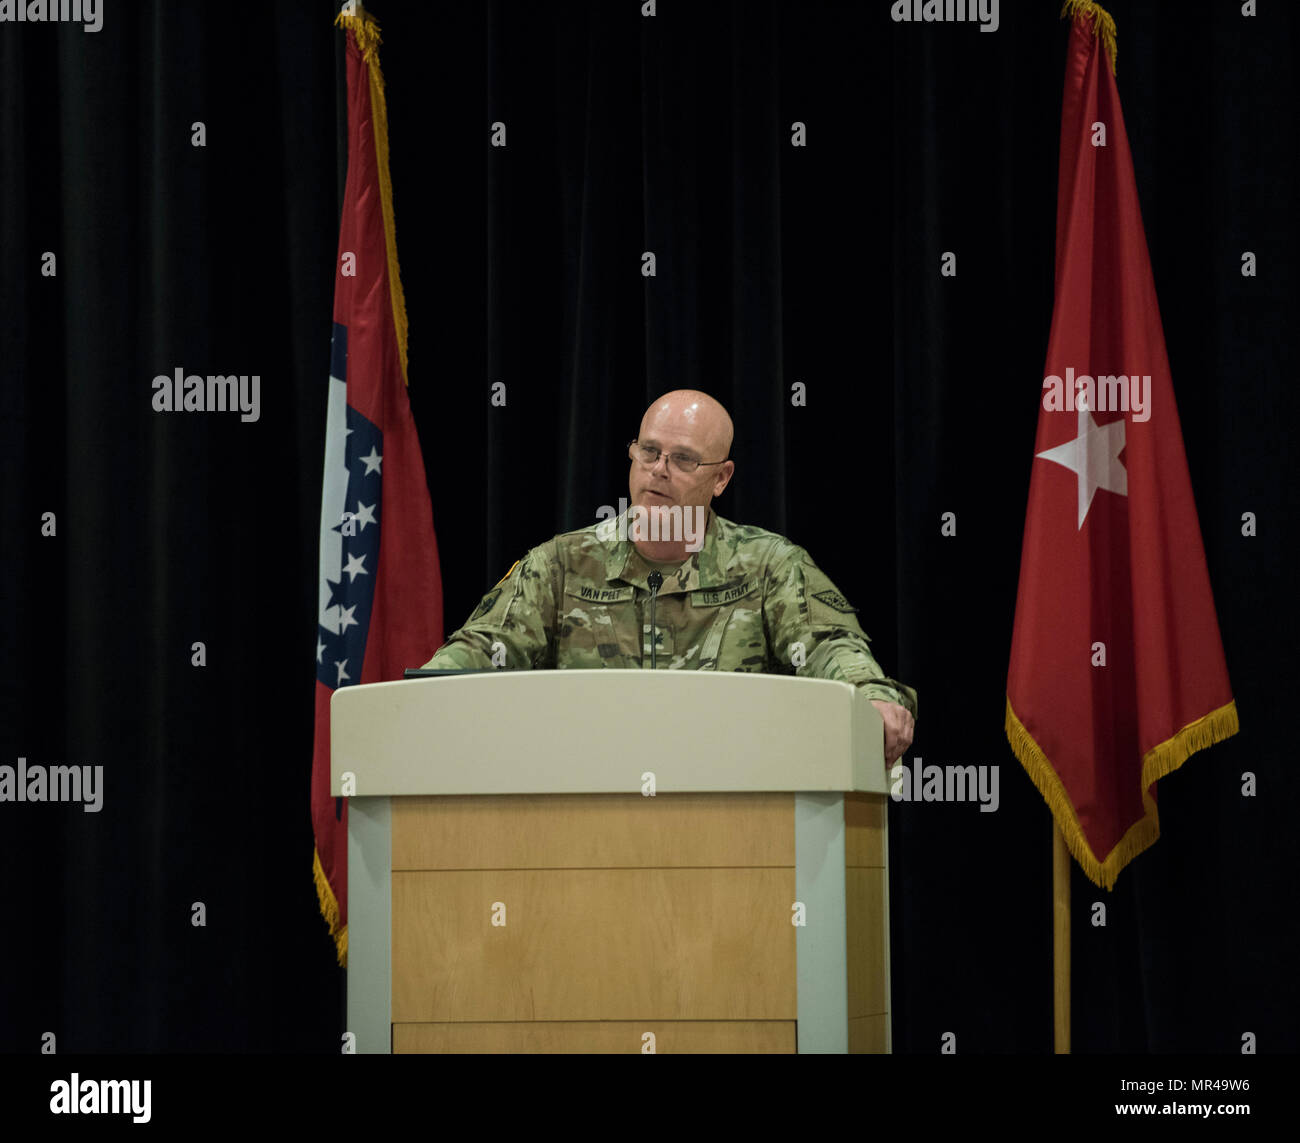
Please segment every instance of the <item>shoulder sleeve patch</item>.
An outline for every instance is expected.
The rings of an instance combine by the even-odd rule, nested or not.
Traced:
[[[837,591],[828,589],[815,593],[811,596],[839,613],[855,613],[858,609],[850,604],[844,596]]]
[[[499,586],[494,589],[483,597],[480,603],[467,622],[474,622],[491,611],[499,599],[502,593]]]

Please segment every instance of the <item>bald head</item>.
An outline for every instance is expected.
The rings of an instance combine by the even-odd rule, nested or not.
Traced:
[[[631,467],[628,480],[632,503],[657,514],[676,511],[679,518],[698,509],[698,518],[703,522],[712,499],[725,489],[734,471],[735,463],[728,458],[734,433],[731,418],[720,403],[705,393],[693,390],[678,390],[663,395],[644,413],[637,439],[638,446],[630,449]],[[670,542],[636,542],[641,555],[658,562],[675,562],[684,559],[687,551],[682,540]],[[650,464],[645,459],[646,451],[658,457]],[[695,471],[683,471],[696,463]]]
[[[685,389],[666,393],[652,404],[643,417],[639,440],[660,432],[674,432],[683,437],[689,436],[698,448],[703,460],[724,460],[729,457],[734,431],[732,421],[725,408],[714,398],[700,391]]]

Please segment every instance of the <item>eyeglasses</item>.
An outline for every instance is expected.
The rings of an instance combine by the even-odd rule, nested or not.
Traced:
[[[677,453],[668,453],[667,458],[669,466],[686,475],[695,473],[699,467],[726,463],[726,460],[714,462],[704,462],[693,456]],[[640,461],[648,467],[654,467],[664,450],[654,446],[640,443],[634,438],[628,445],[628,452],[631,459]]]

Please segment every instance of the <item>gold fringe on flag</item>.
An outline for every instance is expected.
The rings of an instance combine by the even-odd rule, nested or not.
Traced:
[[[1239,732],[1239,722],[1234,700],[1184,727],[1171,738],[1147,751],[1143,757],[1142,778],[1144,787],[1148,787],[1180,766],[1192,754],[1226,739]]]
[[[1081,17],[1093,20],[1094,36],[1100,36],[1109,58],[1113,75],[1116,74],[1116,61],[1117,51],[1115,22],[1108,12],[1092,0],[1065,0],[1060,19]]]
[[[1170,738],[1144,753],[1141,771],[1141,789],[1145,813],[1143,818],[1133,824],[1103,861],[1099,860],[1089,846],[1071,801],[1053,765],[1015,714],[1008,697],[1006,709],[1005,729],[1012,750],[1045,800],[1071,853],[1090,880],[1111,891],[1120,871],[1159,837],[1159,822],[1156,804],[1150,795],[1150,786],[1179,767],[1192,754],[1238,733],[1239,723],[1234,700],[1185,726]]]
[[[337,900],[320,861],[318,852],[313,846],[313,875],[321,912],[328,925],[336,946],[336,955],[339,965],[346,969],[347,965],[348,939],[347,925],[339,926],[340,915]]]
[[[358,5],[340,11],[334,22],[336,26],[352,31],[367,67],[377,167],[387,255],[389,287],[403,380],[409,386],[407,349],[408,325],[397,255],[389,162],[388,131],[383,79],[378,57],[378,48],[381,42],[380,29],[375,17]]]

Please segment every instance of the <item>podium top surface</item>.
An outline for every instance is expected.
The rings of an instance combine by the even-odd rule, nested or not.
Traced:
[[[827,791],[887,793],[882,720],[870,701],[849,683],[763,674],[593,669],[495,672],[344,687],[331,700],[331,791],[334,796],[450,795],[642,792],[652,772],[656,792]]]

